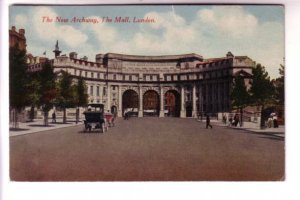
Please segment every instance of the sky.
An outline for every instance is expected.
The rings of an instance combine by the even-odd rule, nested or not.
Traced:
[[[62,54],[68,54],[73,51],[77,52],[79,59],[86,55],[90,61],[95,61],[95,55],[99,53],[115,53],[139,55],[172,55],[194,53],[201,55],[206,58],[224,57],[229,50],[236,56],[247,56],[266,67],[271,79],[279,76],[279,69],[284,60],[284,7],[277,5],[245,5],[241,6],[225,5],[155,5],[91,6],[16,6],[10,6],[9,13],[9,23],[10,27],[14,25],[17,29],[24,28],[27,41],[27,52],[40,57],[46,50],[46,56],[50,58],[54,57],[53,51],[57,40]],[[99,23],[71,22],[72,17],[90,19],[97,19]],[[115,17],[129,17],[131,23],[114,23]],[[154,19],[155,23],[133,23],[133,17],[140,19]],[[58,16],[69,21],[61,22],[54,21]],[[110,17],[113,22],[102,22],[103,17]],[[42,20],[46,17],[53,19],[51,23]]]

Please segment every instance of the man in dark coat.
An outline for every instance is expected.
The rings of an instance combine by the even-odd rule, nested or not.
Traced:
[[[208,114],[206,116],[206,130],[208,127],[212,128],[212,125],[210,123],[210,118]]]

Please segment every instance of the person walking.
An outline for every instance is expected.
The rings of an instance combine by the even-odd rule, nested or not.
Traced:
[[[52,122],[55,123],[56,123],[56,113],[54,111],[52,114]]]
[[[206,116],[206,129],[208,129],[208,127],[212,128],[212,125],[210,123],[210,118],[208,114]]]

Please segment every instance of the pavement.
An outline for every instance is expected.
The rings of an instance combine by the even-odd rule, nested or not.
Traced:
[[[224,124],[223,122],[215,120],[212,120],[211,122],[216,125],[219,126],[233,128],[231,129],[243,130],[251,132],[265,134],[269,134],[281,137],[285,137],[285,126],[280,125],[278,128],[262,128],[264,129],[259,128],[258,124],[256,123],[249,122],[245,122],[243,123],[243,127],[237,126],[229,126],[229,124]]]
[[[49,121],[49,126],[44,126],[43,123],[43,119],[35,119],[34,122],[24,122],[26,123],[19,122],[19,128],[15,129],[14,128],[10,128],[10,136],[15,136],[22,135],[39,132],[63,128],[74,126],[82,126],[82,121],[79,121],[78,125],[77,123],[76,125],[75,119],[68,119],[67,123],[65,124],[62,123],[62,119],[58,118],[56,123],[52,123],[50,118]],[[269,134],[281,137],[285,137],[285,126],[280,126],[277,128],[267,128],[261,129],[254,123],[249,123],[245,122],[243,126],[244,127],[239,127],[229,126],[229,125],[217,120],[211,120],[212,124],[217,126],[226,127],[239,130],[244,130],[257,133],[265,134]],[[202,120],[203,123],[206,120]],[[198,120],[196,120],[200,122],[202,121]]]
[[[75,120],[73,119],[68,119],[67,123],[62,123],[62,119],[58,118],[55,124],[50,121],[53,119],[49,119],[49,125],[44,127],[43,122],[44,124],[43,119],[34,119],[34,121],[32,122],[19,122],[19,124],[18,128],[10,128],[9,135],[11,136],[15,136],[28,134],[32,133],[41,132],[52,130],[69,127],[74,126],[82,126],[84,122],[80,121],[76,124]],[[12,127],[12,125],[9,126]]]

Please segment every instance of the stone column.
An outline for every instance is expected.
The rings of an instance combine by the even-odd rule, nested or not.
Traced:
[[[199,111],[198,109],[199,113],[201,119],[202,121],[203,109],[203,93],[202,95],[203,91],[202,87],[203,87],[201,83],[199,86],[199,102],[198,100],[199,106]]]
[[[100,92],[99,90],[100,98],[100,103],[103,103],[103,85],[99,85],[99,88]]]
[[[163,88],[164,87],[160,86],[160,108],[159,117],[164,117],[164,93]]]
[[[180,116],[181,118],[185,118],[186,116],[185,100],[185,90],[184,86],[181,86],[181,107]]]
[[[122,89],[121,84],[118,88],[118,117],[122,117],[123,116],[122,109]]]
[[[139,106],[138,117],[143,117],[143,99],[142,86],[139,86]]]
[[[107,86],[107,105],[106,103],[107,107],[106,111],[110,111],[111,105],[111,88],[109,84]]]
[[[192,93],[192,116],[193,118],[197,118],[197,114],[196,103],[196,84],[193,84]]]

